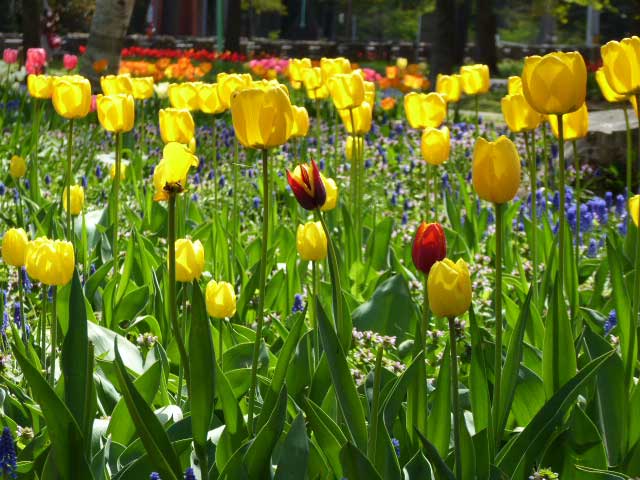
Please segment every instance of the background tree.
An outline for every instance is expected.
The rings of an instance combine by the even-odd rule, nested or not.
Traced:
[[[26,50],[29,48],[41,46],[41,18],[43,10],[42,0],[23,0],[22,4],[23,8],[22,21],[23,47],[23,56],[26,55]]]
[[[493,0],[477,0],[476,5],[476,43],[477,51],[476,58],[477,62],[488,65],[492,74],[498,74],[497,61],[496,35],[497,31],[496,18]]]

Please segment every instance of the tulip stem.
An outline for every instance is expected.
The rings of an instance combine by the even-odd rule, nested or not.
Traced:
[[[546,122],[542,122],[542,135],[543,145],[542,156],[544,164],[544,203],[546,207],[546,205],[550,182],[549,173],[549,157],[547,147],[547,142],[548,140],[547,135]]]
[[[494,383],[493,408],[492,414],[495,445],[495,451],[499,450],[501,439],[500,427],[498,423],[501,391],[502,361],[502,332],[503,328],[502,321],[502,265],[503,243],[503,218],[504,208],[503,204],[495,204],[496,229],[495,236],[496,251],[495,256],[495,299],[494,303],[495,317],[495,334]]]
[[[319,157],[320,149],[321,126],[320,121],[320,101],[316,95],[315,101],[316,113],[316,151]]]
[[[431,209],[430,202],[430,193],[431,169],[429,163],[425,163],[426,168],[425,177],[426,175],[425,200],[425,215],[426,215],[425,219],[429,222],[431,213],[430,210]]]
[[[239,168],[238,164],[239,150],[239,144],[236,136],[234,139],[234,155],[232,168],[233,184],[232,215],[231,247],[230,268],[232,283],[235,283],[235,265],[237,241],[238,215],[238,191],[238,184]]]
[[[558,268],[558,284],[561,294],[558,296],[562,302],[564,287],[564,269],[565,247],[565,167],[564,144],[564,128],[562,114],[557,115],[558,133],[559,169],[559,218],[559,245]]]
[[[581,175],[580,160],[578,152],[576,139],[575,138],[572,142],[575,170],[575,190],[576,212],[576,229],[575,252],[575,260],[576,268],[579,268],[579,252],[580,246],[581,224],[581,202],[580,198],[581,190],[580,177]]]
[[[32,198],[37,201],[40,201],[40,196],[38,172],[38,160],[39,140],[40,122],[41,124],[43,102],[34,98],[33,116],[32,125],[32,150],[30,176],[31,182]]]
[[[219,212],[218,207],[218,174],[219,176],[217,158],[217,124],[215,115],[214,114],[212,125],[212,148],[214,180],[213,184],[214,202],[214,211],[216,212],[216,216],[214,217],[213,234],[214,247],[213,250],[213,276],[216,277],[217,265],[217,257],[216,253],[217,237],[217,212]]]
[[[55,377],[56,350],[57,346],[57,328],[58,330],[57,321],[57,286],[52,286],[53,290],[52,307],[52,317],[50,330],[51,334],[51,346],[50,373],[49,382],[52,387],[54,385]]]
[[[22,330],[23,336],[23,340],[26,347],[27,344],[27,333],[25,321],[24,308],[23,278],[23,274],[22,269],[24,267],[18,266],[18,289],[20,306],[19,313],[19,317],[20,323]]]
[[[319,343],[318,314],[318,272],[317,261],[312,261],[312,296],[311,294],[312,302],[312,329],[314,330],[315,344],[315,349],[313,357],[314,363],[313,362],[314,371],[317,364],[318,364],[320,355],[319,350]]]
[[[114,275],[117,276],[119,271],[118,264],[118,253],[119,255],[118,244],[119,240],[118,233],[119,211],[119,196],[121,176],[121,159],[122,137],[121,133],[117,132],[115,135],[115,165],[114,188],[113,223],[113,236],[112,253],[114,265]]]
[[[186,349],[177,316],[176,279],[176,261],[175,252],[176,230],[176,220],[175,216],[176,204],[176,193],[169,193],[168,206],[168,254],[169,286],[169,314],[174,336],[175,336],[187,385],[187,389],[190,391],[190,371]]]
[[[344,331],[343,324],[343,307],[341,281],[339,272],[336,252],[331,238],[330,233],[322,213],[319,209],[316,209],[316,215],[322,225],[327,241],[329,261],[329,266],[332,286],[333,306],[336,330],[340,339],[343,348],[347,349],[350,338],[340,338],[340,334]]]
[[[253,351],[248,407],[248,430],[250,435],[253,435],[254,428],[253,421],[253,416],[257,383],[257,369],[258,359],[262,337],[262,332],[264,317],[264,301],[266,278],[266,272],[268,248],[269,222],[269,172],[268,157],[269,153],[267,149],[262,149],[263,205],[263,218],[261,248],[261,260],[259,274],[259,292],[258,305],[256,315],[256,321],[257,325]]]
[[[477,93],[475,96],[474,94],[475,114],[475,129],[474,134],[476,138],[479,136],[479,97]]]
[[[622,109],[624,114],[626,130],[626,141],[627,145],[626,154],[626,189],[627,199],[631,198],[632,194],[632,156],[633,158],[632,149],[632,135],[630,126],[629,117],[626,105]]]
[[[528,160],[529,172],[531,187],[531,244],[530,248],[533,266],[531,286],[532,284],[535,299],[537,300],[538,296],[537,281],[538,268],[537,241],[538,218],[537,215],[537,187],[536,172],[535,145],[535,134],[532,130],[532,141],[530,145],[528,132],[524,132],[525,148]]]
[[[69,122],[67,145],[67,170],[66,174],[67,180],[66,202],[67,208],[66,222],[67,232],[67,239],[73,243],[74,243],[72,234],[71,209],[71,193],[72,161],[73,139],[73,127],[74,121],[72,118]]]
[[[218,353],[220,364],[220,368],[222,372],[223,370],[223,340],[224,322],[224,318],[220,318],[219,321],[220,321],[219,330],[219,344]]]
[[[636,100],[636,105],[637,107],[636,114],[639,126],[638,129],[638,152],[639,168],[638,172],[639,178],[639,182],[638,187],[640,190],[640,102],[640,94],[636,94],[635,98]]]
[[[448,317],[450,341],[451,369],[451,389],[453,413],[454,443],[455,465],[455,473],[457,479],[463,479],[460,434],[460,412],[458,390],[458,375],[457,352],[457,343],[455,325],[455,317]]]

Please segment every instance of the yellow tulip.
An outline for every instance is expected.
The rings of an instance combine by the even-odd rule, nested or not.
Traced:
[[[218,86],[216,83],[212,84],[204,84],[204,83],[198,86],[199,109],[203,112],[209,114],[218,114],[224,112],[226,109],[220,100]]]
[[[450,151],[450,132],[447,126],[444,126],[440,128],[429,127],[424,130],[421,139],[421,150],[423,158],[428,164],[435,165],[440,165],[448,160]]]
[[[192,137],[187,145],[191,153],[195,155],[196,151],[196,141],[195,137]]]
[[[461,258],[455,263],[447,257],[444,260],[435,262],[430,271],[427,283],[429,305],[434,315],[443,318],[457,317],[465,313],[469,308],[471,304],[471,284],[469,271],[466,262]]]
[[[365,92],[364,97],[364,101],[366,101],[373,106],[375,103],[376,95],[375,84],[372,82],[365,81],[364,84],[364,88]]]
[[[339,194],[337,185],[333,178],[326,178],[321,174],[325,188],[326,194],[326,199],[324,204],[320,208],[321,211],[328,211],[332,210],[336,207],[338,199]]]
[[[62,286],[68,284],[72,277],[75,267],[75,256],[72,244],[69,241],[51,240],[41,237],[33,241],[28,243],[25,258],[26,270],[30,277],[50,286]]]
[[[461,77],[459,74],[447,75],[438,74],[436,82],[436,92],[442,95],[447,103],[455,103],[459,101],[461,97]]]
[[[154,78],[149,76],[150,77],[135,77],[131,78],[132,89],[132,93],[133,97],[137,100],[143,100],[148,99],[152,97],[154,92]]]
[[[625,38],[619,42],[615,41],[611,41],[601,47],[601,54],[603,62],[603,69],[610,87],[617,93],[623,95],[636,95],[640,94],[640,37],[634,36],[629,38]]]
[[[52,97],[53,91],[53,85],[54,81],[53,77],[46,75],[40,75],[30,74],[27,79],[27,83],[29,94],[30,92],[31,97],[39,99],[48,99]]]
[[[289,97],[285,89],[280,86],[264,89],[249,89],[238,91],[234,94],[231,104],[232,122],[236,136],[242,145],[249,148],[267,149],[284,144],[290,137],[294,121],[292,108]]]
[[[126,179],[127,164],[121,163],[120,168],[120,180],[123,181]],[[111,180],[115,180],[116,171],[116,167],[115,163],[111,165],[110,170],[110,176]]]
[[[219,73],[217,77],[218,92],[221,103],[225,109],[231,108],[231,98],[233,93],[250,87],[252,83],[252,79],[250,74],[233,74]]]
[[[289,76],[292,82],[303,82],[303,74],[305,70],[312,67],[311,60],[308,58],[304,58],[300,59],[291,59],[288,66]]]
[[[113,95],[98,95],[96,98],[96,105],[99,122],[105,130],[116,133],[128,132],[133,129],[134,123],[135,109],[133,97],[128,94],[115,94]]]
[[[408,61],[407,58],[403,57],[398,57],[396,61],[396,65],[400,70],[404,70],[406,69],[408,65]]]
[[[349,60],[343,57],[339,57],[337,58],[322,58],[320,62],[320,66],[322,78],[323,82],[327,82],[329,78],[330,78],[337,74],[346,74],[352,72],[351,66]]]
[[[518,133],[530,131],[536,129],[542,121],[542,115],[531,108],[524,96],[521,94],[509,94],[502,98],[501,105],[503,116],[508,127],[514,133]]]
[[[517,192],[520,185],[521,167],[520,159],[516,148],[512,141],[502,135],[494,142],[489,142],[481,137],[477,139],[473,154],[472,176],[474,188],[481,199],[498,204],[503,204],[513,199]]]
[[[302,72],[302,80],[304,84],[307,91],[314,91],[322,87],[324,83],[322,73],[320,67],[314,67],[306,69]]]
[[[346,131],[351,135],[363,135],[369,132],[371,128],[372,116],[372,106],[367,102],[363,102],[359,107],[348,110],[339,110],[339,114],[345,126]],[[352,126],[351,116],[353,116],[353,124]]]
[[[306,261],[319,261],[327,258],[327,238],[320,222],[308,222],[303,225],[299,225],[297,229],[296,240],[296,244],[297,250],[301,258]]]
[[[613,90],[609,84],[605,73],[602,66],[595,72],[595,77],[601,92],[606,101],[612,103],[616,103],[625,101],[628,97],[627,95],[619,94]]]
[[[170,194],[178,194],[185,190],[188,172],[191,167],[198,167],[199,161],[184,144],[172,142],[165,145],[162,159],[155,168],[153,179],[155,190],[154,201],[168,200]]]
[[[563,137],[565,141],[570,141],[586,137],[588,133],[589,125],[589,121],[586,103],[578,110],[562,116],[563,126]],[[559,137],[557,116],[549,116],[549,122],[553,135],[557,138]]]
[[[184,144],[188,144],[195,134],[195,124],[191,114],[188,110],[169,108],[159,110],[159,121],[161,137],[164,143],[175,142]]]
[[[85,198],[83,186],[79,185],[71,185],[71,215],[77,216],[81,213],[84,203]],[[67,199],[67,193],[68,187],[65,187],[63,193],[63,209],[68,212]]]
[[[23,228],[11,228],[5,232],[2,242],[2,258],[6,264],[17,267],[21,267],[25,265],[26,252],[28,242],[29,242],[27,234]]]
[[[577,52],[555,52],[547,54],[543,57],[537,56],[526,57],[522,76],[522,85],[524,96],[531,107],[540,113],[551,115],[570,113],[580,108],[585,101],[587,72],[585,63],[581,54]]]
[[[188,239],[182,238],[176,240],[175,245],[176,277],[176,281],[181,282],[191,282],[200,278],[204,269],[205,257],[205,251],[199,239],[194,242]]]
[[[632,219],[634,224],[638,227],[640,214],[640,195],[635,195],[630,198],[628,203],[629,213]],[[4,255],[4,248],[3,250],[3,257]]]
[[[173,84],[169,85],[168,94],[170,103],[173,108],[184,109],[191,111],[195,111],[198,110],[200,103],[198,92],[199,83],[185,82],[178,84]]]
[[[101,87],[104,95],[131,94],[133,93],[133,85],[132,78],[128,75],[108,75],[100,78]]]
[[[364,152],[364,139],[361,137],[355,137],[350,135],[347,138],[345,146],[345,155],[348,161],[352,161],[353,157],[354,149],[354,143],[358,152]]]
[[[351,109],[360,106],[364,100],[365,96],[365,87],[363,77],[359,74],[354,72],[347,74],[335,74],[327,81],[327,85],[335,106],[338,110]]]
[[[304,137],[307,135],[309,128],[309,118],[308,113],[305,107],[292,106],[293,116],[293,125],[290,137]]]
[[[52,98],[53,105],[57,113],[61,116],[67,119],[77,119],[85,117],[90,112],[91,102],[91,86],[89,80],[78,75],[73,75],[56,78],[54,82]]]
[[[512,76],[508,77],[508,95],[522,94],[522,80],[520,76]]]
[[[26,173],[27,167],[26,163],[23,157],[17,155],[13,155],[10,161],[9,169],[10,175],[14,178],[19,178],[23,177]]]
[[[208,314],[214,318],[220,318],[220,319],[233,317],[236,311],[236,295],[232,285],[230,283],[222,281],[218,282],[214,280],[210,280],[207,285],[205,294],[206,306]]]
[[[470,95],[474,95],[488,93],[490,86],[490,75],[488,66],[483,64],[475,64],[475,65],[462,66],[460,71],[462,88],[465,94]]]
[[[437,93],[433,92],[427,94],[423,93],[411,92],[404,96],[404,105],[406,117],[411,127],[422,129],[429,127],[436,128],[440,126],[446,117],[447,109],[446,103],[443,96]]]

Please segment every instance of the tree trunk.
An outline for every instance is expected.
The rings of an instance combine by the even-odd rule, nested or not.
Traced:
[[[80,67],[81,74],[89,78],[95,90],[99,82],[99,76],[107,74],[116,74],[119,69],[121,52],[134,5],[134,0],[96,0],[96,8],[92,20],[86,52],[81,58]],[[107,62],[107,68],[101,72],[95,72],[94,63],[103,60]]]
[[[24,59],[26,58],[26,52],[28,48],[36,48],[41,46],[41,26],[42,4],[42,0],[23,0],[22,24],[23,42],[22,62],[24,63]]]
[[[226,24],[225,50],[236,52],[240,51],[241,21],[242,17],[241,2],[237,0],[233,0],[228,3],[228,8]]]
[[[477,0],[477,26],[476,30],[477,56],[478,62],[488,65],[491,73],[498,74],[497,61],[497,51],[495,38],[497,29],[496,22],[496,18],[494,10],[494,0]]]
[[[434,81],[438,73],[448,74],[451,73],[454,65],[454,44],[455,22],[455,12],[454,3],[450,0],[437,0],[434,17],[433,34],[433,44],[431,50],[431,80]]]
[[[468,37],[468,30],[469,18],[472,6],[471,4],[471,0],[456,0],[455,5],[455,10],[454,14],[455,20],[455,34],[453,40],[453,62],[455,66],[462,65],[464,61]]]

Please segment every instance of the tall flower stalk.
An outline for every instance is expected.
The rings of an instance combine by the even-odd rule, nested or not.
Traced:
[[[66,219],[66,238],[74,244],[71,215],[71,196],[72,174],[73,137],[73,131],[74,121],[72,118],[69,122],[67,141],[67,152],[66,175],[66,205],[68,205]]]

